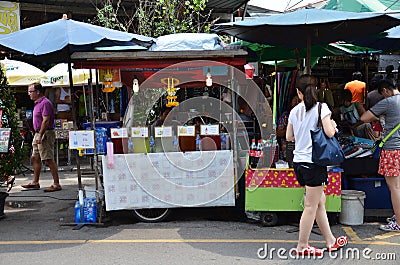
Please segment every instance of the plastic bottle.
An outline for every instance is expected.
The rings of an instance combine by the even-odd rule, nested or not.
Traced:
[[[155,149],[155,141],[153,136],[151,135],[149,139],[150,151],[150,153],[154,153]]]
[[[256,158],[255,157],[255,153],[257,148],[256,144],[255,139],[252,139],[252,142],[250,147],[249,158],[249,162],[251,166],[251,167],[255,167],[257,163],[255,163]]]
[[[128,153],[134,153],[134,144],[132,138],[133,137],[128,137]]]
[[[225,133],[222,133],[221,136],[221,150],[225,150],[227,149],[227,145],[226,143],[227,141]]]
[[[231,148],[230,143],[231,145],[230,141],[230,137],[229,133],[227,133],[225,134],[226,138],[226,150],[230,150]]]
[[[109,141],[107,143],[107,167],[109,168],[113,168],[114,166],[114,153],[113,142]]]
[[[200,137],[199,133],[197,133],[196,138],[196,151],[200,151],[201,140]]]
[[[173,147],[175,152],[179,152],[179,144],[178,139],[176,135],[174,135],[173,140]]]
[[[80,201],[76,201],[74,209],[75,215],[75,223],[81,223],[80,217],[81,211],[81,206],[79,202]],[[83,208],[83,205],[82,206]]]
[[[263,148],[262,139],[258,140],[256,155],[258,161],[256,162],[261,161],[261,165],[263,165],[263,157],[264,159]]]

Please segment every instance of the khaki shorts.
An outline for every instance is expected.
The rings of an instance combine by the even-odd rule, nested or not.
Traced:
[[[36,157],[39,156],[42,161],[46,160],[50,160],[54,159],[54,155],[55,135],[55,131],[53,130],[46,130],[41,144],[36,144],[36,140],[35,139],[40,136],[36,132],[32,143],[33,150],[32,155]]]

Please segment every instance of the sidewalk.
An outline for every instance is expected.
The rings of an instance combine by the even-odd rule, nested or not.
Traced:
[[[62,187],[62,191],[50,192],[44,192],[44,189],[50,186],[53,182],[50,171],[47,169],[45,172],[41,171],[40,182],[41,189],[37,190],[27,190],[22,188],[21,184],[29,183],[32,179],[32,173],[26,173],[25,176],[21,174],[16,176],[16,180],[14,186],[10,192],[5,205],[5,218],[0,220],[3,229],[5,224],[10,223],[14,224],[7,229],[18,229],[19,234],[24,227],[23,223],[30,222],[34,222],[41,226],[44,224],[50,225],[50,222],[54,224],[58,222],[63,223],[74,223],[74,204],[78,199],[78,178],[77,171],[59,171],[60,183]],[[83,186],[88,187],[93,191],[95,188],[95,179],[94,175],[82,175],[82,182]],[[14,225],[19,222],[22,225]]]

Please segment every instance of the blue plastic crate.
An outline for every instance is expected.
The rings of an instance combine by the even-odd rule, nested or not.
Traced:
[[[364,191],[366,195],[364,202],[364,209],[392,209],[392,207],[389,189],[388,188],[385,179],[381,177],[370,177],[366,178],[347,178],[348,184],[350,189]]]

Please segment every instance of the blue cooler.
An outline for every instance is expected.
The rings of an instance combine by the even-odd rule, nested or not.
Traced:
[[[364,202],[364,209],[392,209],[392,205],[391,200],[390,193],[386,183],[385,179],[381,177],[367,177],[365,178],[347,178],[349,187],[350,189],[355,190],[364,191],[366,195]]]

